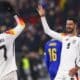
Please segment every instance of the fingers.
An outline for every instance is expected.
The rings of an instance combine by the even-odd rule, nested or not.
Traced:
[[[70,70],[69,74],[72,78],[74,75],[75,74],[71,71]]]
[[[38,12],[43,9],[42,5],[39,4],[37,8],[37,10]]]
[[[70,76],[74,76],[77,72],[77,70],[78,69],[74,68],[70,70],[69,73]]]
[[[43,9],[42,5],[39,4],[38,7],[38,9]]]
[[[40,16],[44,16],[45,14],[45,10],[42,5],[39,4],[37,10]]]

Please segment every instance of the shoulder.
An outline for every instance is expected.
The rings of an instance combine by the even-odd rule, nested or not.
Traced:
[[[61,44],[62,42],[58,40],[52,39],[50,40],[47,42],[46,42],[45,46],[56,46],[56,44]]]
[[[6,30],[5,34],[10,35],[15,35],[16,33],[14,29],[11,29],[7,31]]]
[[[52,39],[48,41],[47,40],[46,45],[47,45],[56,41],[55,39]]]
[[[80,37],[79,36],[75,36],[74,38],[73,36],[73,42],[77,42],[75,43],[80,44]]]
[[[77,37],[78,41],[80,41],[80,37],[79,36]]]
[[[64,37],[67,36],[67,33],[60,33],[62,37],[63,35]]]

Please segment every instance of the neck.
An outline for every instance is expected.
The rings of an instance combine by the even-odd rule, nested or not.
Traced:
[[[69,36],[77,36],[77,32],[74,31],[73,33],[68,33]]]

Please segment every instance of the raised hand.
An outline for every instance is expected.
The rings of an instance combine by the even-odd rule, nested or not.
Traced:
[[[41,6],[43,5],[38,5],[38,6],[37,10],[40,16],[45,16],[45,9]]]

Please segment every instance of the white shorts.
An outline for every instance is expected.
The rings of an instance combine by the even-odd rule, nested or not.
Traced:
[[[18,80],[17,76],[17,72],[16,71],[12,71],[14,72],[11,72],[2,78],[1,80]]]

